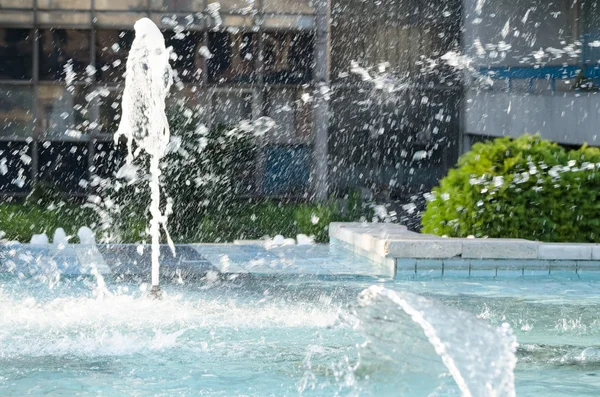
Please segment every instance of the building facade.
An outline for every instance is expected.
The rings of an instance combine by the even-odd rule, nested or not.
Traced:
[[[132,26],[138,18],[149,17],[164,31],[167,46],[174,47],[173,66],[177,74],[169,103],[184,102],[209,128],[234,125],[241,120],[269,116],[278,124],[262,140],[253,171],[252,195],[272,197],[324,198],[331,194],[341,196],[360,187],[387,197],[402,199],[429,190],[456,160],[459,150],[463,89],[459,73],[438,63],[441,56],[449,51],[461,51],[461,3],[457,0],[372,2],[353,0],[225,0],[216,5],[204,0],[0,0],[0,191],[5,195],[27,195],[35,184],[52,184],[73,195],[87,195],[91,176],[112,174],[119,154],[111,140],[118,123],[126,57],[133,38]],[[372,76],[367,80],[360,70]]]
[[[167,46],[173,46],[172,64],[177,74],[170,103],[183,99],[191,111],[203,114],[201,121],[209,127],[217,125],[231,126],[241,121],[267,115],[277,121],[277,128],[266,137],[258,178],[261,192],[273,195],[297,193],[308,188],[313,128],[311,102],[302,98],[312,95],[314,54],[315,9],[308,1],[279,2],[270,0],[250,2],[244,0],[220,1],[220,10],[203,1],[185,0],[0,0],[0,165],[0,189],[4,193],[25,195],[37,183],[53,184],[70,193],[84,195],[91,174],[106,175],[113,172],[115,151],[111,137],[118,125],[124,70],[128,51],[134,36],[131,28],[138,18],[149,17],[164,31]],[[297,167],[278,167],[291,159]]]
[[[495,0],[478,1],[463,0],[464,25],[463,42],[464,51],[472,61],[469,88],[465,93],[463,151],[473,143],[490,137],[507,136],[515,137],[526,133],[539,133],[546,138],[567,146],[579,146],[583,144],[598,145],[597,131],[600,120],[600,99],[598,92],[600,77],[600,22],[598,1],[527,1],[521,0],[510,2]]]

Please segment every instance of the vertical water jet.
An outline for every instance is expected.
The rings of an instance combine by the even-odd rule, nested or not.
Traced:
[[[161,294],[159,283],[160,227],[162,226],[174,256],[174,247],[166,227],[166,223],[169,212],[169,200],[164,214],[161,210],[160,175],[160,159],[165,156],[170,137],[170,132],[165,110],[165,100],[173,80],[173,72],[169,62],[170,53],[165,46],[164,37],[156,25],[149,18],[142,18],[134,24],[135,37],[126,64],[125,86],[122,101],[122,116],[118,130],[115,135],[115,143],[122,136],[126,137],[128,150],[125,173],[135,173],[137,169],[133,160],[143,152],[150,156],[149,182],[151,193],[150,213],[151,217],[150,223],[152,270],[152,286],[149,295],[159,298]]]

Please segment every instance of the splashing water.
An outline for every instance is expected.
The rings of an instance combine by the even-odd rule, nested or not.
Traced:
[[[378,372],[391,370],[408,376],[399,387],[410,388],[411,394],[421,394],[412,388],[420,390],[435,387],[432,381],[447,371],[451,375],[463,396],[515,396],[514,379],[514,370],[517,361],[515,355],[517,343],[508,325],[496,328],[467,313],[447,307],[430,299],[407,292],[397,292],[378,286],[373,286],[360,293],[358,306],[355,313],[369,341],[362,346],[361,363],[363,369]],[[434,391],[429,389],[424,395]]]
[[[150,232],[152,239],[152,286],[158,288],[159,280],[159,258],[160,226],[162,226],[174,256],[175,254],[174,246],[167,229],[167,219],[172,209],[172,202],[168,197],[165,213],[161,213],[160,174],[160,160],[165,154],[171,136],[165,110],[165,100],[173,80],[173,72],[169,62],[169,52],[166,48],[164,38],[157,26],[149,18],[142,18],[134,24],[135,36],[126,66],[126,76],[122,104],[123,111],[120,125],[115,137],[115,142],[123,135],[127,140],[128,152],[125,169],[135,171],[134,159],[144,150],[150,157],[150,180],[151,198],[150,211],[151,215]],[[136,145],[135,151],[133,145],[134,141]]]

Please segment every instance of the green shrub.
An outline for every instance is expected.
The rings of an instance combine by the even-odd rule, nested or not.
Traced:
[[[339,221],[343,218],[339,209],[335,203],[324,203],[315,205],[305,204],[298,206],[298,207],[295,213],[295,219],[299,232],[314,237],[316,242],[325,242],[329,241],[328,228],[331,222]]]
[[[219,211],[206,212],[200,219],[201,227],[194,241],[202,242],[230,242],[236,239],[260,239],[266,236],[272,237],[278,234],[294,238],[298,231],[294,221],[294,205],[288,204],[271,202],[255,203],[244,203],[233,203],[229,206]]]
[[[3,203],[0,207],[0,229],[4,234],[4,239],[9,240],[15,240],[24,243],[29,242],[33,234],[46,233],[51,240],[54,232],[58,227],[62,227],[68,235],[74,237],[69,241],[78,242],[76,233],[81,226],[95,227],[97,219],[93,211],[74,204],[59,203],[47,206],[42,206],[38,204],[26,203]]]
[[[600,149],[585,146],[580,149],[569,151],[536,135],[525,135],[517,139],[503,138],[474,145],[471,151],[461,157],[456,168],[452,169],[430,196],[422,221],[423,232],[454,237],[464,237],[470,235],[481,237],[523,238],[546,241],[600,242]]]

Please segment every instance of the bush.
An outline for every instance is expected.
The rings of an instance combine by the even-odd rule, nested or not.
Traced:
[[[237,239],[260,239],[266,236],[273,237],[278,234],[293,238],[300,233],[314,236],[317,242],[328,242],[328,227],[330,222],[341,220],[358,220],[342,213],[336,203],[309,204],[266,202],[255,203],[247,202],[234,202],[220,210],[210,207],[213,211],[205,211],[201,216],[189,218],[186,229],[179,228],[171,235],[176,243],[223,242],[231,242]],[[103,237],[98,214],[88,207],[79,204],[59,201],[48,204],[27,201],[22,203],[0,203],[0,231],[5,233],[4,239],[28,242],[33,234],[45,233],[51,238],[56,228],[61,227],[70,235],[74,236],[71,242],[77,242],[76,232],[80,226],[88,226],[94,229],[99,240]],[[136,213],[121,217],[118,221],[119,231],[111,230],[111,239],[103,242],[136,243],[148,239],[145,230],[149,221],[145,214],[140,218]]]
[[[314,237],[316,242],[327,242],[329,239],[328,228],[330,223],[343,220],[342,214],[335,203],[325,203],[321,204],[315,205],[304,204],[299,206],[295,213],[295,219],[299,232]]]
[[[315,204],[306,204],[263,202],[256,204],[237,204],[226,210],[219,212],[206,213],[201,219],[201,226],[196,237],[191,241],[202,242],[230,242],[236,239],[260,239],[266,236],[272,237],[278,234],[293,238],[300,233],[315,237],[316,242],[328,242],[328,227],[330,222],[342,219],[342,215],[337,206],[331,203]]]
[[[80,226],[96,227],[98,219],[96,215],[92,210],[85,208],[79,204],[61,200],[46,202],[48,195],[39,200],[37,194],[29,197],[26,201],[18,203],[1,203],[0,208],[0,231],[2,235],[0,239],[15,240],[24,243],[29,242],[33,234],[46,233],[51,240],[55,230],[60,227],[64,229],[67,235],[73,236],[70,242],[78,242],[77,232]]]
[[[471,151],[461,157],[456,168],[451,170],[429,197],[427,207],[422,220],[423,232],[454,237],[464,237],[470,235],[478,237],[522,238],[546,241],[599,242],[600,238],[600,149],[584,146],[577,150],[569,151],[536,135],[525,135],[517,139],[503,138],[474,145]]]

